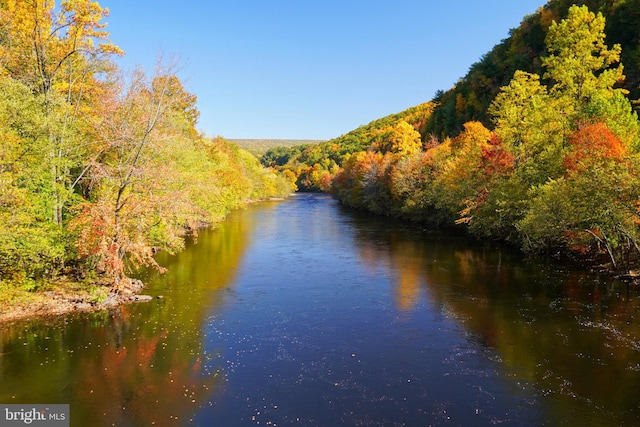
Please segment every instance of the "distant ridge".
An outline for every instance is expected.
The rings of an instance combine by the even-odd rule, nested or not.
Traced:
[[[307,140],[285,139],[228,139],[229,141],[254,154],[260,156],[270,149],[276,147],[289,147],[307,144],[316,144],[326,142],[322,140]]]

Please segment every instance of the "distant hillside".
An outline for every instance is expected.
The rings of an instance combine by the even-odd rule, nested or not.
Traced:
[[[277,147],[289,147],[310,144],[317,144],[325,141],[317,140],[305,140],[283,139],[229,139],[229,141],[234,143],[246,150],[259,157],[266,153],[269,149]]]
[[[331,178],[343,165],[344,161],[349,158],[351,154],[366,150],[373,144],[384,145],[399,136],[398,131],[411,139],[411,132],[419,140],[420,134],[427,122],[434,107],[433,103],[428,102],[373,121],[343,135],[325,142],[317,143],[311,146],[299,145],[292,147],[280,147],[268,150],[260,159],[261,163],[266,167],[272,167],[287,173],[288,177],[295,183],[300,191],[324,191],[328,190]]]

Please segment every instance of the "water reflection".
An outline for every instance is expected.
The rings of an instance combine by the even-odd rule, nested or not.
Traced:
[[[393,281],[396,304],[399,310],[412,310],[425,298],[464,326],[484,345],[498,350],[503,365],[509,369],[511,376],[531,382],[552,404],[558,420],[569,425],[635,425],[640,418],[640,398],[635,391],[640,383],[640,300],[637,288],[568,266],[536,258],[527,258],[509,249],[427,232],[417,227],[353,214],[360,259],[374,269],[382,265],[393,265]]]
[[[148,293],[164,297],[148,303],[121,307],[112,311],[3,325],[0,335],[0,403],[70,403],[72,426],[125,426],[178,425],[189,420],[198,409],[207,406],[211,398],[223,390],[224,385],[220,354],[202,349],[203,320],[210,311],[219,310],[249,240],[253,224],[249,221],[237,221],[230,219],[215,230],[205,232],[195,247],[191,245],[177,256],[161,254],[159,263],[169,266],[169,272],[161,278],[151,272],[145,279],[149,284]]]

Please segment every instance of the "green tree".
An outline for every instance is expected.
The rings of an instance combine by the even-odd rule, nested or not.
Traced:
[[[604,92],[611,96],[614,92],[613,85],[624,80],[623,66],[619,64],[621,47],[618,43],[609,48],[605,42],[605,19],[601,13],[595,14],[589,10],[587,6],[572,5],[569,9],[567,18],[559,23],[554,21],[549,28],[546,39],[546,44],[549,56],[542,59],[542,63],[546,70],[544,77],[549,79],[553,82],[552,91],[557,92],[559,96],[570,96],[581,106],[588,104],[591,99],[599,93]]]
[[[638,147],[638,119],[625,95],[629,92],[617,85],[624,81],[623,66],[620,62],[621,48],[619,44],[614,44],[610,49],[605,42],[605,19],[601,13],[594,14],[585,6],[573,6],[569,8],[567,18],[559,23],[552,22],[546,39],[549,55],[541,61],[546,70],[544,77],[551,81],[551,95],[561,103],[563,113],[569,115],[574,130],[584,122],[605,122],[626,145]]]
[[[62,263],[65,253],[64,240],[60,229],[51,221],[50,188],[49,172],[43,157],[46,156],[47,134],[46,120],[41,116],[43,97],[34,95],[28,86],[7,76],[0,75],[0,167],[0,279],[14,279],[37,278],[48,272],[53,274],[56,267]]]
[[[515,165],[524,183],[530,186],[539,184],[550,178],[561,176],[563,172],[561,161],[565,138],[571,133],[571,122],[570,117],[573,106],[549,94],[546,86],[542,85],[538,75],[517,70],[508,86],[503,87],[488,110],[494,116],[495,131],[515,159]]]
[[[113,55],[119,55],[123,52],[108,40],[109,34],[105,29],[106,25],[103,20],[108,14],[108,10],[101,7],[98,2],[87,0],[63,0],[57,8],[53,0],[35,1],[7,0],[4,7],[0,8],[0,24],[4,29],[4,36],[0,41],[0,71],[29,86],[36,96],[42,96],[41,113],[45,120],[48,137],[47,146],[42,148],[46,155],[43,159],[48,170],[51,219],[58,226],[62,227],[64,210],[73,197],[74,186],[79,182],[73,172],[78,170],[89,147],[86,143],[90,129],[86,125],[95,105],[99,103],[101,81],[96,76],[114,70],[108,59]]]

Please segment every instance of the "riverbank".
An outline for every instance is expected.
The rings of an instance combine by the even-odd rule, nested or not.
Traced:
[[[87,312],[103,310],[134,302],[148,301],[152,298],[138,293],[145,287],[139,279],[128,279],[121,291],[117,292],[107,284],[98,282],[90,285],[65,279],[59,279],[54,282],[48,283],[37,290],[27,290],[8,285],[0,285],[0,305],[3,309],[0,313],[0,324],[30,318],[53,316],[67,314],[75,312]]]
[[[6,283],[0,282],[0,324],[7,322],[39,317],[53,316],[67,314],[75,312],[86,312],[103,310],[112,308],[128,303],[149,301],[150,297],[140,294],[144,287],[143,281],[135,279],[124,279],[128,281],[122,285],[118,292],[107,279],[94,279],[82,281],[66,276],[62,276],[49,282],[34,284],[30,287],[24,284]],[[295,192],[283,197],[273,197],[244,201],[244,206],[257,203],[271,201],[283,201]],[[201,228],[215,227],[217,224],[201,224]]]

